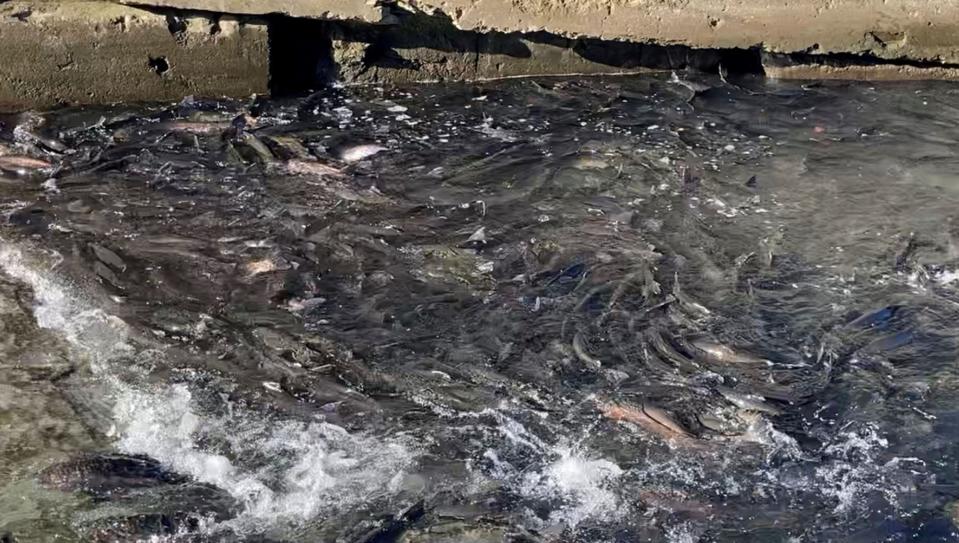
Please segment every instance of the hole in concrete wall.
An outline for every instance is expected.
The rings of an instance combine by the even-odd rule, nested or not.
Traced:
[[[268,35],[270,58],[270,91],[273,96],[301,94],[327,84],[335,77],[336,68],[332,55],[332,44],[326,24],[321,21],[276,16],[268,21]]]
[[[162,56],[158,57],[150,57],[148,62],[150,69],[159,75],[162,75],[170,70],[170,66],[168,61],[165,57]]]

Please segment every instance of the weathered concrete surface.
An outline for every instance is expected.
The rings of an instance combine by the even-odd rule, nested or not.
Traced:
[[[930,0],[661,0],[653,1],[617,0],[409,0],[410,5],[423,11],[440,10],[450,16],[457,27],[475,29],[493,28],[523,31],[543,29],[567,35],[583,35],[607,39],[677,43],[700,48],[750,47],[761,44],[767,50],[781,52],[803,51],[868,53],[885,58],[908,57],[918,59],[940,59],[951,63],[959,59],[959,2]]]
[[[329,20],[350,20],[371,23],[385,23],[390,21],[388,11],[373,0],[166,0],[118,0],[125,4],[206,11],[210,12],[255,15],[269,15],[276,14],[289,16]]]
[[[334,79],[349,83],[453,80],[475,80],[535,75],[602,74],[634,73],[656,69],[681,69],[689,67],[715,72],[720,64],[754,72],[760,69],[758,54],[754,51],[736,50],[693,49],[682,45],[663,45],[582,38],[568,38],[545,32],[530,33],[489,31],[483,32],[457,29],[445,18],[406,11],[394,10],[395,25],[378,25],[336,21],[319,23],[315,32],[300,30],[299,34],[318,34],[329,37]]]
[[[881,81],[959,80],[959,70],[952,68],[921,68],[905,65],[882,65],[864,66],[860,65],[842,66],[835,66],[816,64],[805,64],[801,65],[771,67],[766,70],[766,76],[775,79],[810,80],[836,80]]]
[[[346,83],[353,83],[478,80],[532,75],[607,74],[637,73],[654,69],[680,69],[688,66],[714,71],[724,59],[729,66],[731,53],[708,50],[694,50],[681,46],[663,46],[584,39],[570,39],[544,33],[529,34],[492,32],[484,33],[457,30],[450,27],[447,21],[422,15],[400,16],[401,24],[387,27],[359,28],[348,25],[331,24],[323,31],[331,37],[332,60],[336,68],[335,78]]]
[[[269,54],[266,25],[229,16],[209,18],[201,16],[172,18],[135,8],[104,2],[73,1],[61,2],[31,2],[11,1],[0,4],[0,109],[11,110],[48,107],[64,104],[104,103],[145,100],[176,100],[188,95],[213,96],[243,96],[268,92]]]
[[[498,32],[483,33],[457,30],[440,18],[408,14],[400,17],[400,24],[386,27],[367,27],[351,25],[328,25],[324,31],[331,37],[332,59],[337,68],[336,79],[350,83],[431,81],[444,80],[473,80],[530,75],[631,73],[644,70],[649,66],[642,64],[641,45],[617,44],[616,51],[604,58],[589,59],[573,40],[549,35],[506,34]]]
[[[837,58],[808,55],[786,56],[763,54],[762,59],[763,71],[767,77],[775,79],[812,80],[849,80],[888,81],[917,80],[959,80],[959,67],[924,64],[916,65],[897,63],[884,63],[871,59],[867,62],[855,62],[856,59],[848,57]]]
[[[906,58],[959,64],[959,2],[952,0],[405,0],[398,3],[400,7],[420,12],[441,14],[462,30],[517,32],[547,31],[556,35],[666,44],[680,44],[698,48],[746,48],[759,45],[773,52],[866,53],[882,58]],[[122,0],[130,3],[240,13],[287,13],[305,17],[387,23],[393,22],[371,2],[360,0]]]

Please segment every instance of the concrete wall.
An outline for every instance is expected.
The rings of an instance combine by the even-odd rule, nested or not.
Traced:
[[[187,15],[171,18],[145,10],[103,2],[32,2],[11,1],[0,4],[0,109],[49,108],[60,104],[103,103],[143,100],[177,100],[188,95],[211,96],[237,96],[268,92],[269,65],[267,26],[261,22],[233,17]]]
[[[402,0],[396,5],[409,10],[441,15],[461,30],[516,32],[546,31],[561,36],[685,45],[697,48],[745,48],[760,46],[772,52],[865,53],[888,59],[904,57],[938,62],[959,63],[959,1],[953,0]],[[392,22],[389,11],[373,7],[374,2],[365,0],[123,0],[135,4],[253,14],[285,13],[297,16],[388,24]]]
[[[614,73],[680,68],[765,70],[772,77],[886,79],[959,78],[959,0],[407,0],[395,3],[366,0],[123,0],[131,5],[82,0],[0,0],[0,109],[44,108],[64,104],[180,99],[184,96],[246,96],[275,89],[304,90],[334,76],[349,83],[473,79],[543,74]]]

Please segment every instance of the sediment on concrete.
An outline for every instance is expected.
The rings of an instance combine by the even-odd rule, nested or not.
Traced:
[[[268,92],[269,69],[267,25],[262,20],[225,15],[173,12],[163,13],[103,2],[85,1],[57,2],[32,2],[10,1],[0,4],[0,109],[48,108],[64,104],[97,104],[150,100],[176,100],[188,95],[207,96],[241,96]]]

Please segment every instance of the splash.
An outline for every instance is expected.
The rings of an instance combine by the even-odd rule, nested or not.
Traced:
[[[406,469],[412,464],[413,456],[404,444],[351,434],[334,424],[291,421],[264,421],[247,412],[218,417],[198,415],[193,405],[191,393],[185,385],[174,385],[150,395],[132,390],[121,390],[115,404],[115,419],[122,430],[118,445],[125,453],[150,455],[179,472],[224,489],[243,506],[244,513],[229,524],[244,531],[266,522],[298,523],[315,518],[322,513],[331,514],[396,492]],[[227,455],[205,450],[197,444],[204,441],[229,443]],[[270,458],[267,467],[241,467],[239,458]]]
[[[188,384],[149,387],[135,386],[117,378],[122,363],[139,350],[124,322],[93,306],[73,289],[24,255],[20,249],[5,242],[0,247],[0,266],[8,275],[32,287],[36,303],[33,310],[38,326],[59,332],[79,354],[91,361],[91,372],[110,389],[117,447],[127,453],[149,455],[177,471],[225,490],[242,505],[242,514],[226,523],[237,531],[251,531],[282,523],[299,523],[395,493],[406,469],[413,464],[414,454],[403,442],[347,433],[345,429],[328,423],[287,420],[266,420],[262,415],[230,409],[227,415],[200,412]],[[241,459],[269,457],[266,468],[243,464]],[[206,450],[203,443],[228,443],[226,450]]]
[[[497,447],[487,450],[482,454],[487,463],[487,474],[505,483],[525,499],[549,505],[550,514],[546,524],[574,528],[586,521],[613,521],[620,517],[621,503],[613,488],[624,471],[615,463],[607,459],[594,457],[582,448],[565,443],[551,444],[538,436],[519,421],[504,413],[502,405],[500,409],[486,409],[481,412],[465,415],[472,418],[489,417],[494,421],[493,429],[502,439]],[[531,464],[520,469],[505,458],[516,456]]]
[[[568,447],[559,446],[554,449],[555,459],[540,471],[527,474],[520,485],[520,491],[526,498],[561,500],[562,504],[550,514],[551,523],[574,527],[587,520],[615,520],[619,515],[620,506],[618,497],[610,488],[612,483],[623,474],[623,470],[610,460],[590,458]]]

